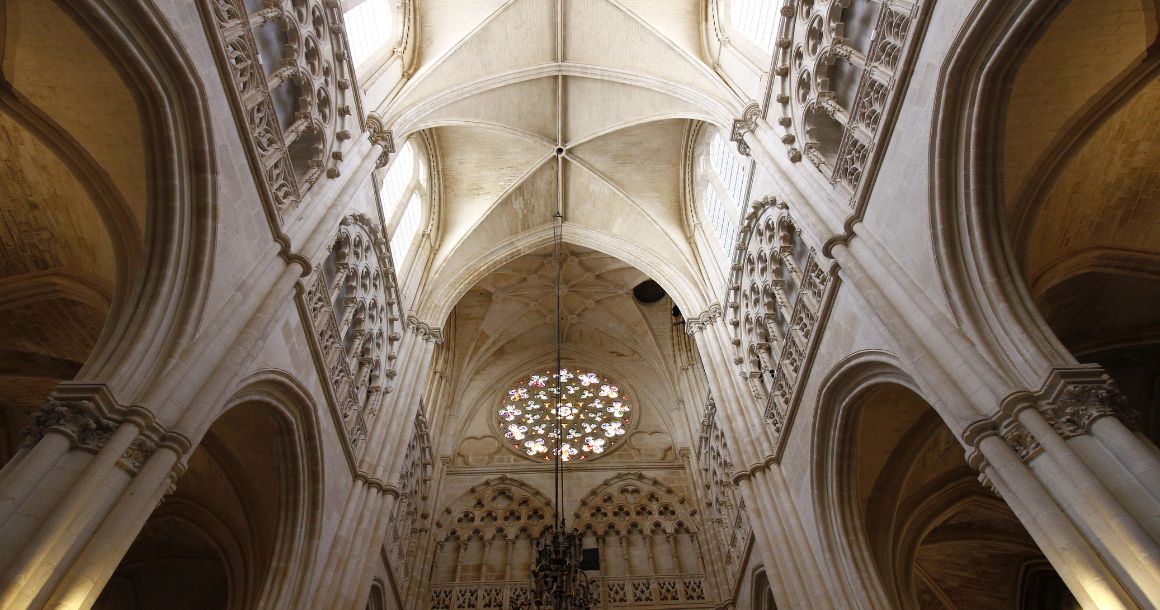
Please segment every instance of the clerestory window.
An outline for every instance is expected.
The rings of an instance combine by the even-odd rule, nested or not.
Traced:
[[[703,176],[704,188],[702,195],[702,212],[706,221],[713,231],[722,248],[727,260],[737,239],[738,223],[744,201],[748,178],[749,163],[734,151],[731,145],[721,137],[719,133],[714,132],[711,137],[708,154],[708,162]]]
[[[775,4],[772,0],[733,0],[731,4],[730,22],[735,29],[764,51],[772,55],[775,45],[775,38],[778,15]]]
[[[348,36],[352,63],[357,67],[362,65],[380,50],[388,45],[390,34],[393,30],[393,16],[388,0],[358,0],[347,4],[347,10],[343,13]]]

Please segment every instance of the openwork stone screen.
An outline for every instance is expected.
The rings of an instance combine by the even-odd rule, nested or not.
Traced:
[[[562,461],[592,459],[612,449],[625,435],[631,422],[633,407],[626,393],[618,384],[595,372],[564,368],[557,375],[550,370],[530,375],[508,390],[497,413],[497,425],[507,442],[518,452],[528,457],[548,461],[553,460],[556,436],[555,415],[558,407],[561,421],[562,436],[560,452]]]

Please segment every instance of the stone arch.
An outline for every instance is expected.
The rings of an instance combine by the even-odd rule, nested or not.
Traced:
[[[535,541],[544,529],[552,524],[553,506],[551,500],[533,486],[521,480],[500,475],[473,486],[447,505],[434,521],[435,560],[430,585],[432,598],[437,601],[457,590],[454,584],[466,582],[522,581],[530,571]]]
[[[705,554],[699,534],[700,530],[697,510],[683,494],[656,478],[638,472],[618,474],[593,487],[581,500],[573,514],[572,527],[580,531],[589,529],[606,534],[596,539],[602,557],[609,557],[620,562],[601,560],[601,575],[610,579],[606,588],[611,599],[625,584],[615,582],[615,578],[624,576],[649,577],[657,581],[658,593],[663,600],[668,593],[660,589],[671,585],[660,583],[667,578],[677,579],[672,585],[674,595],[685,601],[693,601],[705,595]],[[609,548],[609,532],[618,532],[622,538],[621,548]],[[637,602],[662,601],[658,599],[642,599],[635,591],[632,598]]]
[[[703,284],[688,278],[697,276],[682,269],[652,252],[638,247],[623,236],[613,235],[581,225],[565,224],[564,242],[592,249],[620,259],[639,269],[663,287],[682,311],[697,312],[704,310],[709,302]],[[461,297],[481,279],[513,260],[552,243],[553,234],[551,225],[525,231],[511,240],[497,244],[474,264],[460,268],[450,277],[428,279],[429,289],[425,290],[414,307],[418,312],[418,317],[425,320],[445,320]]]
[[[752,571],[751,582],[751,599],[750,606],[751,610],[777,610],[777,606],[769,580],[763,565],[759,566]]]
[[[283,372],[263,370],[246,378],[185,459],[185,470],[173,490],[151,515],[112,576],[112,586],[103,591],[96,607],[143,607],[140,600],[150,599],[168,608],[198,596],[197,582],[171,582],[163,588],[148,575],[166,572],[172,562],[193,555],[220,566],[227,577],[218,608],[236,608],[295,605],[311,580],[312,559],[322,512],[322,466],[316,407],[304,386]],[[116,597],[128,587],[133,591],[137,602]],[[253,443],[254,436],[264,439],[262,443]]]
[[[862,352],[841,362],[823,381],[814,433],[815,502],[819,508],[819,525],[833,570],[844,581],[854,597],[869,599],[874,607],[921,607],[948,598],[959,607],[998,608],[1018,607],[1021,586],[1019,574],[1023,564],[1047,560],[1008,505],[976,481],[976,473],[963,458],[961,441],[945,422],[947,418],[923,398],[919,387],[893,356],[883,352]],[[967,556],[976,565],[998,566],[995,573],[974,581],[988,583],[988,589],[963,586],[952,578],[956,562]]]
[[[5,86],[0,98],[0,112],[11,125],[45,150],[82,191],[61,212],[92,215],[87,227],[105,233],[112,260],[97,292],[102,306],[90,312],[94,327],[76,371],[43,377],[48,380],[115,383],[126,401],[149,386],[197,327],[209,278],[210,258],[215,240],[216,195],[212,183],[212,145],[204,93],[186,54],[151,6],[143,5],[108,7],[104,3],[81,0],[68,3],[7,2],[1,22],[8,34],[2,56]],[[133,125],[112,151],[100,130],[121,125],[124,119]],[[92,112],[82,118],[69,111],[69,103],[81,94],[90,100]],[[97,76],[112,93],[95,96],[81,89]],[[4,292],[18,293],[24,278],[10,278]],[[91,67],[61,59],[92,56],[96,64]],[[83,271],[77,279],[91,282],[95,276]],[[61,52],[39,53],[46,45]],[[75,295],[63,301],[86,303]],[[67,264],[58,270],[73,276]]]
[[[1125,41],[1123,53],[1131,54],[1139,41],[1139,57],[1118,59],[1126,67],[1118,74],[1096,74],[1083,83],[1085,98],[1060,112],[1059,122],[1043,132],[1055,134],[1038,149],[1016,155],[1027,158],[1026,167],[1011,165],[1004,120],[1013,110],[1012,92],[1025,65],[1043,42],[1063,39],[1079,50],[1088,31],[1080,27],[1080,40],[1063,33],[1070,19],[1082,19],[1080,1],[1027,0],[978,7],[952,46],[936,89],[936,129],[931,141],[931,214],[936,257],[947,299],[957,319],[1011,385],[1037,388],[1052,367],[1075,366],[1078,360],[1109,362],[1097,349],[1067,336],[1067,320],[1048,306],[1077,298],[1067,309],[1097,321],[1106,310],[1122,317],[1141,317],[1140,311],[1127,306],[1138,299],[1123,297],[1125,284],[1135,285],[1137,293],[1160,294],[1160,282],[1153,271],[1144,280],[1135,261],[1112,248],[1065,253],[1038,273],[1028,270],[1030,236],[1043,221],[1035,221],[1052,186],[1066,178],[1067,168],[1132,101],[1157,86],[1160,59],[1155,52],[1157,8],[1154,2],[1125,2],[1122,7],[1140,12],[1142,40]],[[1079,298],[1078,286],[1103,286],[1118,293],[1116,306],[1097,300]],[[1160,328],[1154,319],[1133,332]],[[1100,194],[1100,207],[1116,198]],[[1069,277],[1076,278],[1073,287],[1060,287]],[[1109,270],[1105,264],[1111,259],[1119,269]],[[1055,284],[1056,294],[1049,294],[1046,286]],[[1109,60],[1105,62],[1111,70],[1120,65]],[[1139,395],[1135,402],[1148,402],[1147,396]],[[1137,219],[1137,227],[1150,224]]]

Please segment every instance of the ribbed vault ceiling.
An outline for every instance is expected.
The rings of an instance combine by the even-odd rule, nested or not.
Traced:
[[[530,251],[548,240],[554,212],[562,207],[568,241],[612,253],[654,275],[699,278],[686,234],[682,200],[682,162],[689,121],[702,120],[723,124],[736,114],[737,100],[702,58],[700,1],[696,0],[528,0],[461,2],[437,0],[419,3],[420,69],[382,114],[398,135],[429,129],[438,150],[441,185],[435,258],[427,280],[427,297],[417,308],[430,319],[443,319],[461,295],[487,273],[499,268],[514,250]],[[695,283],[681,287],[656,277],[683,305],[700,306],[707,300]]]

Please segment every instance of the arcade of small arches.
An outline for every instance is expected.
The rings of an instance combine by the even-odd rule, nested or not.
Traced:
[[[1153,0],[128,0],[8,0],[0,5],[0,608],[510,610],[529,608],[536,539],[560,516],[583,540],[592,607],[684,610],[865,609],[1097,610],[1160,607],[1160,189],[1160,5]],[[563,489],[554,490],[556,456],[564,466]]]

